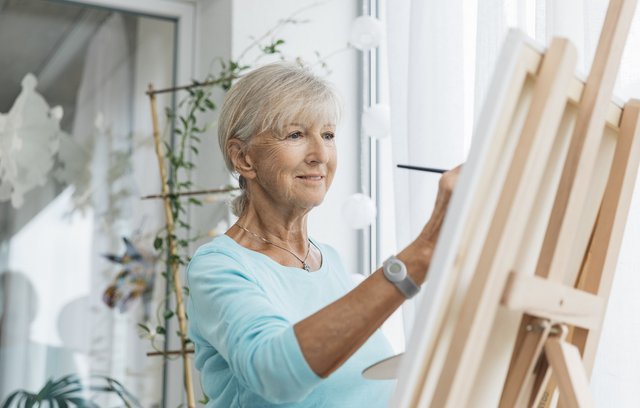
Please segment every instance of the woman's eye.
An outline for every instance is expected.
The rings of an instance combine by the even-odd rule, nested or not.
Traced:
[[[294,132],[288,135],[288,139],[293,140],[297,140],[301,138],[302,137],[302,133],[298,131],[299,132]]]
[[[326,140],[333,140],[335,138],[335,134],[331,132],[327,132],[323,134],[323,138]]]

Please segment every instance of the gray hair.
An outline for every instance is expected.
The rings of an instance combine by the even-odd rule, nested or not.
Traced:
[[[294,64],[281,62],[263,66],[244,76],[233,85],[227,94],[221,109],[218,121],[218,134],[219,144],[227,168],[233,174],[237,174],[228,152],[228,142],[233,138],[249,143],[252,137],[268,131],[281,132],[288,123],[297,118],[303,120],[308,119],[323,120],[327,123],[336,123],[340,115],[340,103],[337,95],[330,83],[315,75],[308,69]],[[232,201],[232,212],[239,217],[245,210],[249,200],[246,188],[246,180],[240,175],[239,184],[242,193]]]

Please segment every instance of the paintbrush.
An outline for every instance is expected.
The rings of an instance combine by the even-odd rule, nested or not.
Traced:
[[[423,167],[410,165],[398,164],[397,167],[400,168],[414,170],[429,172],[441,174],[449,170],[435,168]]]

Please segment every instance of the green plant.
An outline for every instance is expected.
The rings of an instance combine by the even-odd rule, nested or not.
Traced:
[[[33,408],[43,406],[65,408],[69,407],[90,408],[100,408],[91,398],[87,397],[87,393],[111,393],[117,395],[125,407],[137,407],[141,406],[135,397],[119,382],[109,377],[96,375],[90,377],[89,383],[83,382],[75,373],[55,380],[50,378],[43,387],[36,394],[25,390],[18,390],[9,395],[2,404],[2,408]]]

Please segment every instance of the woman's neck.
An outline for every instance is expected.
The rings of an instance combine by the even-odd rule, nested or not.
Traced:
[[[293,250],[303,252],[308,247],[307,222],[307,217],[308,211],[298,213],[288,212],[273,208],[263,208],[257,209],[250,204],[245,211],[238,219],[237,224],[251,232],[267,240],[280,245],[284,245]]]

